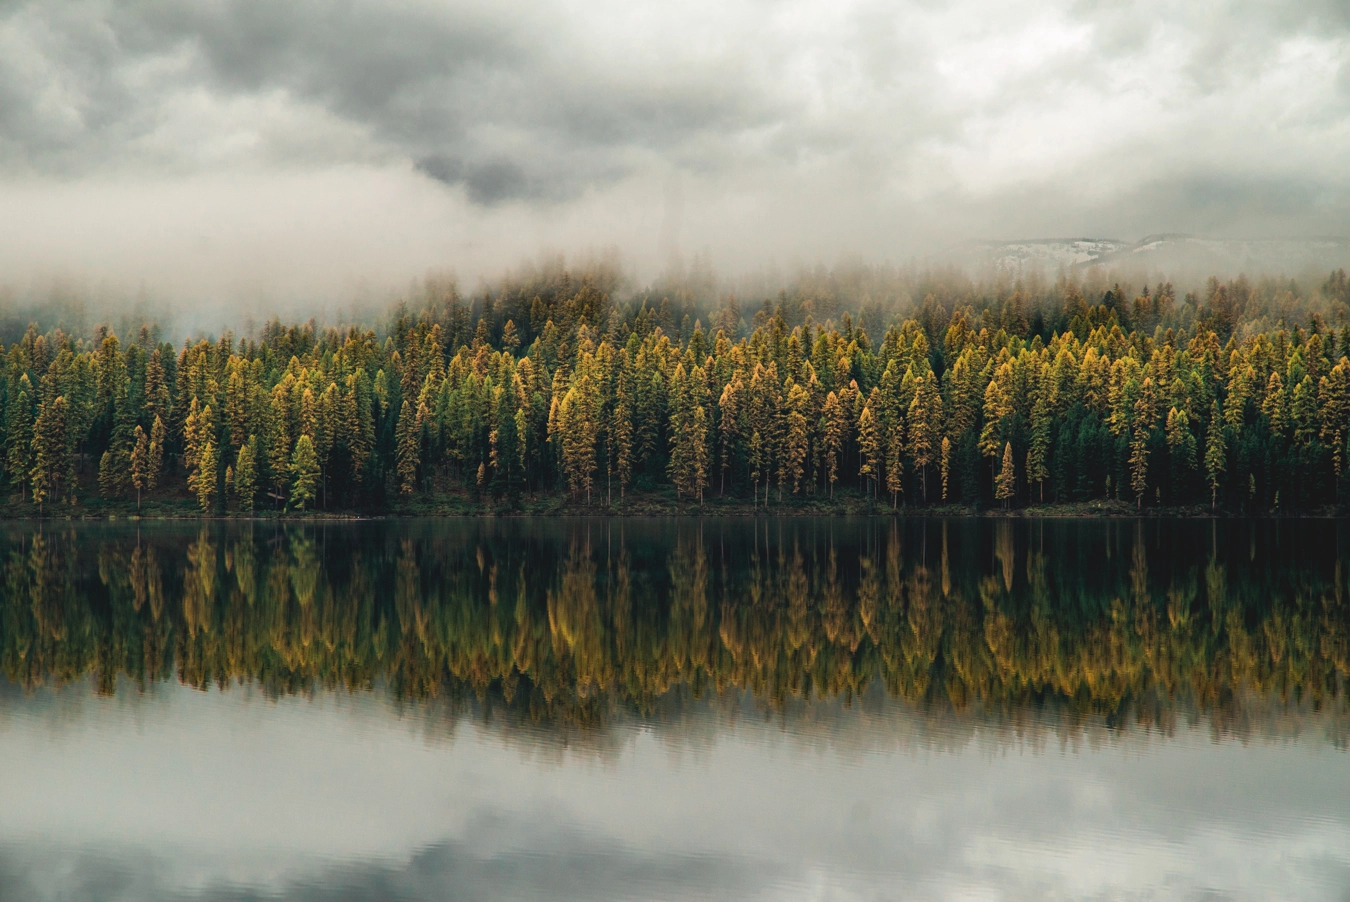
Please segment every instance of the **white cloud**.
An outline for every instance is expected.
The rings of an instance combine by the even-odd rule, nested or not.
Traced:
[[[543,248],[575,250],[614,245],[647,274],[663,265],[671,236],[687,251],[708,248],[720,267],[757,266],[769,259],[829,260],[846,250],[900,261],[964,238],[1094,233],[1129,239],[1160,231],[1273,235],[1341,233],[1350,219],[1350,69],[1350,20],[1336,3],[1271,4],[1229,0],[1207,5],[992,2],[740,2],[684,4],[433,2],[259,5],[228,0],[199,5],[12,2],[0,15],[0,197],[25,203],[26,222],[0,225],[22,247],[0,255],[10,282],[54,269],[177,293],[187,283],[214,297],[237,299],[258,243],[296,267],[273,284],[273,295],[329,293],[354,277],[389,288],[439,266],[454,266],[468,281]],[[109,218],[100,207],[131,182],[144,187],[147,199]],[[217,263],[207,266],[174,243],[209,232]],[[680,184],[681,228],[670,236],[665,185]],[[228,211],[203,199],[201,184],[230,183]],[[149,240],[169,197],[178,198],[171,234]],[[371,200],[375,182],[389,186],[382,203]],[[336,259],[343,275],[318,274]]]

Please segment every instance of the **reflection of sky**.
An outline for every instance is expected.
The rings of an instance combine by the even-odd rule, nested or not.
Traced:
[[[1337,898],[1350,883],[1350,755],[1318,742],[1213,742],[1205,731],[1073,751],[1052,742],[1036,752],[973,740],[944,752],[887,742],[823,743],[751,717],[681,732],[626,726],[611,745],[556,747],[543,735],[461,723],[450,736],[430,736],[414,715],[403,720],[369,698],[264,701],[239,690],[205,693],[161,685],[152,698],[101,700],[78,688],[9,705],[0,721],[0,760],[8,764],[0,789],[0,883],[3,899],[250,899],[275,895],[314,900],[361,898],[1018,898],[1144,895]]]

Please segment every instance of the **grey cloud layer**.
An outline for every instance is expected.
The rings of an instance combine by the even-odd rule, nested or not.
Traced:
[[[614,2],[431,0],[263,3],[215,0],[200,3],[0,0],[0,184],[319,172],[337,167],[413,172],[449,187],[445,208],[468,235],[530,234],[538,244],[623,242],[633,233],[632,210],[678,179],[688,241],[728,248],[752,266],[768,255],[826,256],[844,249],[871,254],[952,238],[1092,233],[1131,239],[1162,230],[1257,236],[1342,233],[1350,230],[1350,9],[1342,0],[1224,0],[1200,6],[1141,0],[1132,3],[959,0],[953,4],[755,0],[644,6]],[[267,197],[261,177],[238,190]],[[55,235],[42,250],[55,255],[63,245]]]
[[[486,204],[518,198],[562,199],[623,176],[646,158],[659,157],[700,167],[715,166],[738,136],[774,122],[773,101],[754,85],[737,78],[735,61],[716,61],[705,68],[655,72],[641,64],[615,72],[563,18],[519,5],[390,5],[361,2],[265,4],[225,2],[193,5],[147,3],[118,7],[88,4],[77,11],[15,5],[4,18],[11,44],[25,44],[34,62],[12,58],[2,79],[6,163],[75,176],[85,169],[136,161],[139,143],[153,135],[185,97],[202,93],[219,105],[281,97],[285,103],[315,109],[332,123],[350,126],[360,137],[347,151],[354,158],[405,157],[437,180],[464,184],[472,200]],[[298,165],[279,134],[256,150]],[[65,97],[55,98],[39,83],[56,84]],[[301,140],[301,154],[324,154]],[[208,130],[199,140],[216,142],[223,137]],[[630,54],[640,61],[644,49],[633,46]]]

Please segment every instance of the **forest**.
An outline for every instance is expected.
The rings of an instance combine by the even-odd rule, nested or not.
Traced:
[[[1344,502],[1350,419],[1350,288],[1341,269],[1309,291],[1289,280],[1218,280],[1180,297],[1170,283],[1134,287],[1096,277],[975,280],[954,272],[894,274],[819,271],[757,305],[648,289],[622,299],[613,273],[556,267],[464,298],[452,282],[428,281],[420,297],[398,304],[379,325],[327,327],[274,320],[246,338],[226,333],[170,344],[153,323],[91,329],[86,336],[31,324],[2,348],[0,467],[11,517],[145,512],[159,516],[653,510],[892,511],[938,508],[1023,508],[1108,501],[1140,510],[1191,508],[1243,514],[1335,510]]]

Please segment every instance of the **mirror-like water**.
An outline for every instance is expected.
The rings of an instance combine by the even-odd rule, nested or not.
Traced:
[[[1350,611],[1340,561],[1350,537],[1336,521],[1240,522],[783,520],[457,521],[261,526],[90,525],[0,529],[0,759],[12,766],[0,789],[0,894],[4,899],[889,898],[1197,896],[1343,899],[1350,885],[1350,715],[1343,686],[1350,664]]]

